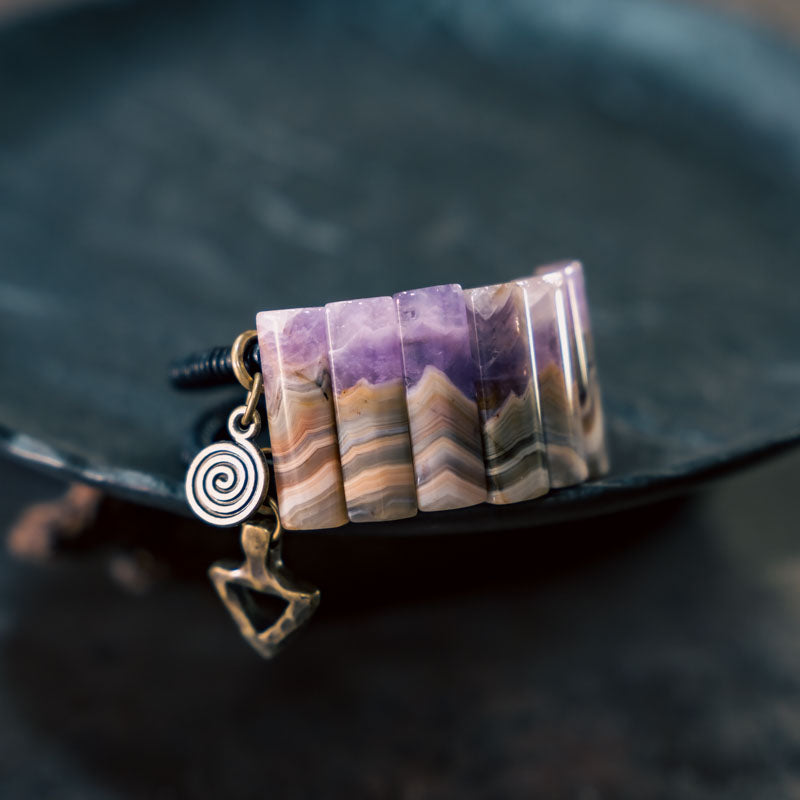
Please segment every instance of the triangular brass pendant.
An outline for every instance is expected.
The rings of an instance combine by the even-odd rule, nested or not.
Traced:
[[[223,602],[239,628],[241,634],[263,658],[272,658],[291,635],[306,623],[320,603],[320,590],[295,580],[284,567],[281,551],[282,539],[279,523],[272,532],[265,523],[247,522],[241,526],[241,544],[246,559],[240,566],[232,568],[222,563],[212,564],[208,574]],[[255,592],[273,596],[286,601],[286,608],[271,626],[259,630],[242,593],[235,590],[236,586]]]

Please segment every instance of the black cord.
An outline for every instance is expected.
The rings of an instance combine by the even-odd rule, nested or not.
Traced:
[[[206,351],[192,354],[172,362],[169,367],[169,380],[174,387],[180,389],[209,388],[237,383],[231,360],[231,347],[213,347]],[[258,346],[255,342],[244,353],[244,363],[248,372],[252,375],[261,370]]]

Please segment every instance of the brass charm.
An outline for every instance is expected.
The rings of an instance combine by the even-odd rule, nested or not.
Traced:
[[[274,501],[270,500],[275,517],[273,530],[269,528],[266,520],[244,523],[241,528],[241,544],[246,559],[238,568],[218,562],[209,569],[209,576],[222,600],[238,627],[243,638],[263,657],[269,659],[277,653],[288,637],[305,624],[320,603],[320,591],[295,580],[284,566],[281,550],[282,540],[280,521]],[[255,620],[258,610],[252,598],[244,591],[237,591],[237,588],[273,596],[286,601],[287,605],[280,617],[270,626],[259,630]]]
[[[232,527],[241,523],[241,544],[246,560],[239,566],[218,562],[210,567],[208,574],[216,590],[238,627],[243,638],[264,658],[272,658],[287,639],[312,616],[320,601],[320,591],[295,580],[284,566],[282,558],[282,528],[277,503],[267,495],[269,485],[268,448],[259,448],[253,443],[260,430],[261,421],[257,407],[263,392],[263,376],[261,372],[250,375],[245,366],[245,352],[258,334],[252,329],[239,335],[232,346],[231,357],[234,374],[248,394],[245,404],[235,409],[228,418],[228,430],[233,441],[215,442],[199,452],[188,469],[185,484],[187,501],[196,515],[207,523],[221,527]],[[261,612],[251,592],[273,596],[286,602],[286,607],[276,621],[264,628],[257,620]]]

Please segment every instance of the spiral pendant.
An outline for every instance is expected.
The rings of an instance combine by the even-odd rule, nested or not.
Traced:
[[[194,513],[204,521],[215,526],[226,527],[238,525],[253,516],[265,502],[268,486],[268,472],[264,453],[248,440],[258,432],[255,422],[246,432],[237,427],[236,415],[241,416],[242,409],[237,409],[229,421],[229,428],[234,436],[234,441],[217,442],[203,449],[193,460],[187,472],[185,485],[187,500]]]

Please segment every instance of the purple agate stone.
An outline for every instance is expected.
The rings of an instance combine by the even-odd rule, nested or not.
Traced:
[[[571,348],[575,357],[576,380],[583,432],[584,448],[590,477],[600,477],[608,472],[609,464],[605,433],[604,415],[595,355],[594,343],[582,264],[578,261],[565,261],[537,268],[536,273],[552,280],[563,282],[570,321]]]
[[[391,297],[378,297],[327,304],[326,315],[339,444],[348,514],[352,522],[366,522],[399,519],[413,516],[417,513],[416,493],[404,385],[400,334],[395,305]]]
[[[329,303],[325,306],[332,365],[333,383],[336,393],[356,385],[361,379],[373,385],[403,379],[402,353],[399,327],[395,305],[391,297],[387,296]]]
[[[336,527],[347,522],[343,484],[337,444],[324,308],[309,308],[265,311],[256,315],[260,355],[278,501],[283,525],[288,529],[314,529]]]
[[[580,417],[579,397],[576,379],[576,360],[573,346],[574,338],[563,276],[556,272],[517,281],[524,291],[529,318],[530,332],[536,367],[551,486],[557,488],[573,485],[586,480],[588,473]]]
[[[476,364],[474,359],[471,327],[468,323],[464,296],[459,284],[450,284],[395,294],[401,335],[407,405],[413,453],[419,510],[428,511],[461,508],[485,501],[487,496],[476,393]]]
[[[456,283],[397,293],[395,297],[401,332],[406,386],[410,388],[419,382],[426,368],[432,366],[443,372],[465,397],[475,400],[476,394],[476,368],[462,287]]]
[[[481,407],[489,415],[498,409],[512,393],[522,397],[529,389],[534,379],[522,289],[512,284],[499,284],[465,291],[469,321],[474,326],[480,384],[483,388],[481,395]]]
[[[539,497],[549,490],[549,481],[538,391],[523,289],[514,283],[509,283],[466,290],[468,316],[474,328],[479,372],[479,401],[489,502],[496,504],[514,503]]]

